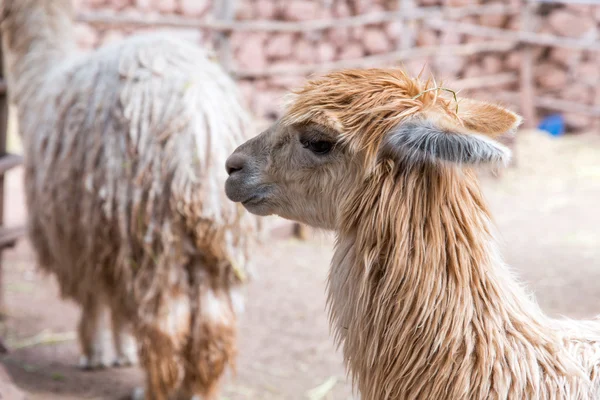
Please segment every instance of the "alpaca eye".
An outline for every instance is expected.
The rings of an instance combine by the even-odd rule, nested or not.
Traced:
[[[305,141],[307,142],[303,142],[303,147],[308,149],[317,154],[321,155],[329,153],[333,146],[333,143],[328,141]]]

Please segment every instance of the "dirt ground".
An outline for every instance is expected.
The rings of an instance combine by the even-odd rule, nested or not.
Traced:
[[[600,312],[600,135],[583,135],[554,139],[538,132],[521,132],[518,143],[518,167],[504,172],[499,180],[484,176],[484,187],[494,212],[502,248],[508,263],[535,294],[543,309],[554,316],[589,317]],[[347,400],[353,398],[339,355],[329,337],[324,294],[326,274],[332,250],[332,240],[327,234],[317,233],[307,243],[289,239],[275,239],[258,254],[258,274],[247,290],[247,308],[240,325],[240,351],[237,377],[228,377],[224,387],[222,400],[323,399]],[[25,240],[4,254],[4,261],[10,316],[1,326],[4,337],[13,350],[2,360],[18,385],[33,399],[124,399],[134,388],[142,383],[142,374],[134,368],[84,372],[77,369],[78,351],[73,336],[78,312],[75,305],[59,300],[53,280],[36,272],[31,249]],[[8,175],[9,200],[6,209],[8,224],[19,224],[25,218],[19,170]]]

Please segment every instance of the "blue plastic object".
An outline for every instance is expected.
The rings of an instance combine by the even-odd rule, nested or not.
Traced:
[[[546,117],[542,119],[538,126],[538,129],[548,132],[552,136],[562,136],[565,132],[565,121],[563,116],[559,114],[554,114]]]

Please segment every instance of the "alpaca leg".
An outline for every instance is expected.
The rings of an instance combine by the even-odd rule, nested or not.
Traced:
[[[187,295],[179,295],[167,299],[163,297],[163,302],[152,319],[152,324],[140,327],[136,333],[139,343],[140,353],[140,363],[146,374],[146,385],[145,390],[136,390],[138,394],[144,393],[144,400],[163,400],[172,399],[177,392],[184,378],[184,360],[183,355],[190,329],[190,304]]]
[[[108,308],[96,299],[90,299],[83,305],[82,314],[80,318],[78,331],[80,344],[82,352],[81,367],[87,369],[103,368],[110,365],[112,357],[111,335],[108,320]]]
[[[237,351],[236,346],[236,318],[229,295],[225,290],[217,292],[202,286],[199,297],[198,312],[193,316],[194,326],[182,357],[185,357],[185,377],[177,400],[188,400],[192,399],[215,400],[219,398],[220,384],[226,368],[234,364]]]
[[[138,364],[138,354],[137,343],[131,331],[131,326],[119,313],[113,312],[112,315],[112,327],[113,339],[115,350],[115,355],[114,366],[130,366]]]
[[[157,330],[153,330],[143,332],[140,337],[140,363],[145,372],[146,380],[146,389],[136,388],[134,394],[134,399],[155,400],[166,400],[172,398],[172,393],[176,392],[183,378],[183,363],[178,355],[179,351],[177,343],[169,336]]]

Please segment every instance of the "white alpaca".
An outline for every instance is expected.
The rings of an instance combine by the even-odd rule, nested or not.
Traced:
[[[214,399],[225,368],[234,363],[236,351],[236,315],[241,305],[240,287],[245,279],[248,247],[256,231],[256,221],[226,199],[222,189],[226,176],[222,167],[228,154],[246,137],[245,126],[248,120],[234,83],[203,50],[162,34],[134,37],[86,55],[75,52],[71,1],[67,0],[3,0],[2,34],[11,100],[17,104],[19,126],[24,144],[29,233],[41,267],[57,277],[63,297],[73,299],[82,306],[79,336],[86,368],[136,362],[135,335],[147,381],[146,397],[154,399],[187,398],[198,395]],[[110,325],[117,355],[111,354]]]

